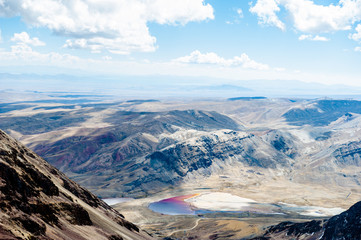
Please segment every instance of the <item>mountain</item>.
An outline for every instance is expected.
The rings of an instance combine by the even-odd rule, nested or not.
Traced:
[[[328,240],[336,240],[340,239],[345,240],[355,240],[361,238],[361,202],[358,202],[351,207],[346,211],[329,219],[325,220],[313,220],[309,222],[298,223],[286,222],[282,222],[277,225],[269,227],[266,232],[262,237],[255,238],[254,240],[281,239],[297,239],[309,240],[313,239]]]
[[[149,187],[150,176],[154,176],[165,169],[160,168],[153,170],[153,165],[149,161],[148,155],[170,146],[192,135],[197,136],[221,129],[227,129],[238,130],[243,127],[228,117],[213,111],[179,110],[156,112],[114,111],[102,106],[94,106],[94,110],[86,108],[70,115],[66,112],[40,113],[30,117],[18,117],[12,118],[7,121],[5,117],[0,125],[6,128],[27,134],[32,131],[47,138],[53,138],[51,142],[34,140],[28,144],[34,151],[52,164],[95,193],[103,197],[119,196],[123,191],[140,191],[140,196],[144,195],[141,190]],[[89,121],[89,115],[102,113],[102,122],[93,124],[94,127],[79,128],[75,126],[83,121]],[[175,175],[159,186],[169,186],[175,183],[180,177]],[[69,128],[75,127],[73,136],[62,130],[64,127]],[[125,104],[139,104],[139,102],[128,102]],[[123,184],[118,184],[120,179],[124,179]],[[64,137],[57,135],[65,133]],[[145,186],[139,186],[138,182]],[[147,104],[158,104],[152,102]]]
[[[232,85],[228,84],[221,84],[223,85],[205,86],[193,87],[194,89],[208,91],[206,90],[213,91],[223,91],[228,92],[226,91],[233,92],[252,92],[253,90],[251,89],[239,86]]]
[[[33,152],[16,141],[0,130],[0,239],[107,239],[111,240],[130,239],[153,239],[132,223],[125,220],[123,216],[88,191],[72,181]]]
[[[312,205],[331,207],[345,207],[358,200],[361,173],[360,164],[360,140],[361,128],[360,101],[350,100],[264,99],[243,98],[234,101],[222,100],[192,101],[150,101],[130,100],[117,102],[61,103],[57,100],[53,102],[20,102],[6,105],[6,112],[0,114],[0,128],[4,129],[75,181],[89,189],[93,193],[104,198],[121,197],[142,197],[166,191],[190,189],[211,188],[217,190],[241,191],[249,197],[261,201],[285,202],[301,205]],[[326,199],[327,195],[334,200]],[[284,190],[290,194],[282,194]]]
[[[266,97],[259,96],[257,97],[238,97],[230,98],[227,100],[232,101],[243,100],[244,101],[259,100],[266,99]]]
[[[197,133],[195,137],[172,144],[164,148],[155,151],[149,154],[135,162],[115,168],[118,174],[107,174],[107,187],[111,188],[118,182],[108,181],[119,179],[120,172],[125,185],[116,187],[117,191],[123,191],[130,195],[136,196],[146,194],[154,193],[166,188],[180,186],[184,180],[190,177],[208,177],[217,173],[231,165],[235,169],[243,170],[245,166],[266,169],[274,169],[290,166],[292,159],[280,152],[274,150],[273,146],[264,141],[259,137],[250,134],[228,130],[218,130],[220,131],[203,132]]]

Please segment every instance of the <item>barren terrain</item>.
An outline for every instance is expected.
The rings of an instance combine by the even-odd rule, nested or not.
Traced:
[[[361,196],[359,179],[361,174],[361,105],[359,101],[343,100],[270,99],[260,99],[181,101],[161,100],[163,101],[147,100],[104,102],[97,100],[74,103],[68,101],[26,102],[9,103],[0,115],[0,127],[25,144],[76,181],[102,198],[129,197],[136,199],[115,205],[129,220],[154,233],[174,237],[199,232],[210,224],[231,233],[235,228],[244,229],[234,235],[235,239],[248,234],[248,229],[261,231],[264,227],[281,221],[283,217],[271,218],[257,215],[256,219],[243,216],[220,215],[204,218],[196,216],[168,216],[155,213],[147,208],[150,203],[176,196],[209,192],[221,192],[267,204],[295,204],[299,206],[346,209],[359,200]],[[295,221],[304,221],[313,217],[293,215]],[[321,214],[317,217],[327,217]]]

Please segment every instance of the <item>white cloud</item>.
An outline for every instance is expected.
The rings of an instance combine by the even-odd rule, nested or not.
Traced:
[[[329,32],[343,30],[349,30],[354,23],[361,20],[361,0],[340,0],[338,4],[320,5],[314,3],[314,1],[308,0],[257,0],[256,4],[250,8],[250,12],[257,14],[262,24],[267,24],[276,26],[283,30],[285,26],[278,17],[277,14],[280,10],[281,5],[286,10],[293,20],[293,26],[300,31],[310,33]]]
[[[193,51],[190,55],[178,58],[173,60],[175,62],[190,64],[211,64],[229,67],[234,66],[240,66],[243,68],[249,69],[264,70],[268,70],[269,66],[265,64],[259,63],[251,59],[250,59],[248,55],[244,53],[240,56],[236,56],[231,59],[226,59],[219,56],[215,53],[213,52],[202,54],[200,51],[196,50],[197,51]]]
[[[27,24],[38,27],[45,27],[60,35],[69,37],[69,39],[65,44],[66,47],[75,48],[85,48],[94,51],[108,50],[110,52],[124,54],[134,51],[150,52],[155,50],[156,39],[149,32],[147,24],[150,22],[155,22],[160,24],[183,25],[191,21],[201,21],[214,18],[212,5],[204,3],[204,0],[91,0],[74,0],[70,1],[48,0],[0,0],[0,16],[5,16],[9,17],[13,16],[20,15]]]
[[[140,2],[145,2],[146,12],[146,18],[150,21],[154,21],[160,24],[175,24],[179,23],[183,25],[191,21],[202,21],[208,19],[214,19],[213,10],[212,6],[209,4],[205,4],[203,0],[181,0],[183,1],[175,0],[148,0]],[[127,0],[131,2],[135,0]]]
[[[239,18],[243,18],[244,16],[242,9],[237,9],[237,13]]]
[[[318,41],[328,41],[331,39],[328,39],[328,38],[317,35],[316,36],[310,35],[302,35],[298,38],[301,42],[303,40]]]
[[[295,28],[301,31],[306,32],[326,32],[342,30],[349,30],[354,22],[361,19],[361,0],[340,0],[339,4],[335,5],[331,4],[327,6],[319,5],[315,4],[313,1],[307,0],[280,0],[280,2],[288,11],[291,15],[293,19]]]
[[[317,41],[327,41],[331,40],[329,39],[328,38],[317,35],[314,37],[312,37],[314,38],[310,40]]]
[[[312,35],[302,35],[298,38],[301,42],[303,40],[308,40],[312,39]]]
[[[6,61],[2,63],[9,63],[13,62],[17,65],[27,64],[34,65],[41,65],[62,66],[66,65],[69,66],[77,62],[81,58],[67,54],[60,54],[55,52],[45,53],[41,53],[33,50],[29,45],[22,43],[11,46],[11,50],[9,51],[0,50],[0,60]]]
[[[269,68],[269,66],[265,64],[259,63],[249,58],[250,57],[246,54],[244,53],[239,57],[237,56],[233,58],[234,60],[234,65],[240,65],[244,68],[247,68],[261,70],[268,70]]]
[[[361,39],[361,24],[358,24],[355,29],[356,31],[356,33],[351,34],[350,33],[349,38],[354,40],[356,41],[360,41]]]
[[[220,57],[215,53],[212,52],[203,54],[200,51],[196,50],[189,55],[175,59],[176,62],[187,63],[192,63],[207,64],[211,64],[228,65],[226,60],[225,59]]]
[[[15,33],[11,40],[12,41],[19,43],[31,45],[36,46],[45,46],[45,43],[39,40],[37,37],[31,38],[30,37],[27,32],[23,32],[19,33]]]
[[[276,13],[280,11],[280,9],[276,0],[258,0],[255,5],[250,8],[250,12],[257,15],[259,19],[259,23],[262,24],[268,25],[275,26],[281,29],[281,30],[285,30],[285,26],[283,22],[279,19]]]
[[[240,9],[234,9],[234,10],[237,14],[235,17],[234,15],[232,20],[228,20],[224,22],[229,25],[235,24],[239,24],[241,22],[240,19],[244,18],[244,15],[242,9],[238,8]]]
[[[89,43],[89,40],[83,38],[81,39],[69,40],[71,39],[66,40],[66,43],[62,46],[66,48],[77,49],[88,49],[92,51],[90,52],[97,53],[101,52],[102,46],[103,45],[97,44],[93,44]],[[125,53],[126,55],[126,52]]]
[[[175,60],[171,62],[162,62],[136,61],[132,60],[126,61],[120,61],[105,57],[101,59],[80,58],[69,54],[60,54],[55,52],[45,53],[41,53],[34,50],[26,44],[20,44],[13,46],[8,52],[0,48],[0,64],[3,68],[16,69],[16,72],[44,74],[49,74],[49,69],[51,69],[51,74],[62,72],[66,69],[68,73],[104,76],[116,75],[125,76],[146,76],[153,75],[189,77],[189,76],[206,78],[204,77],[235,80],[270,79],[276,79],[289,80],[289,79],[314,81],[327,84],[336,83],[356,85],[360,85],[358,75],[339,75],[332,72],[325,74],[295,71],[278,68],[270,68],[266,65],[260,68],[269,69],[266,71],[255,71],[254,68],[257,69],[258,63],[253,61],[245,54],[241,55],[239,60],[235,57],[230,59],[226,59],[213,55],[213,62],[220,62],[219,67],[214,65],[204,64],[181,64]],[[222,62],[231,62],[224,65]],[[240,62],[245,63],[244,67]],[[226,65],[231,63],[235,65]]]
[[[355,46],[354,51],[359,52],[361,52],[361,47],[356,47]]]

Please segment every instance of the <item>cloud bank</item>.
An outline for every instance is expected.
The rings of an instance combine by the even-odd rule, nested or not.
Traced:
[[[259,63],[251,59],[248,55],[244,53],[239,56],[236,56],[230,59],[226,59],[219,56],[215,53],[214,52],[204,53],[204,54],[197,50],[195,50],[189,55],[175,59],[172,61],[175,62],[189,64],[210,64],[229,67],[235,66],[235,67],[239,66],[243,68],[250,69],[263,70],[267,70],[271,68],[266,64],[260,63]]]
[[[341,0],[336,4],[323,5],[315,4],[315,2],[310,0],[257,0],[255,4],[250,7],[250,12],[258,16],[259,23],[274,26],[280,28],[281,30],[285,30],[285,23],[279,19],[280,8],[284,8],[290,16],[294,27],[296,30],[307,33],[313,33],[332,32],[342,30],[350,30],[353,24],[361,20],[361,0]]]
[[[45,43],[41,41],[37,38],[36,37],[32,38],[31,39],[27,32],[23,32],[19,33],[15,33],[13,37],[12,36],[11,41],[16,42],[19,44],[26,44],[36,46],[45,46]]]
[[[304,34],[300,36],[299,39],[301,41],[305,40],[314,41],[321,41],[326,42],[324,41],[329,41],[329,39],[325,37],[317,35],[316,36],[310,35],[306,35]]]
[[[176,0],[0,0],[0,16],[5,17],[21,16],[22,20],[29,25],[37,27],[45,27],[59,35],[69,37],[64,46],[70,48],[80,48],[89,49],[94,52],[106,50],[112,53],[123,54],[127,54],[134,51],[150,52],[156,50],[156,38],[150,34],[147,24],[153,22],[160,24],[183,25],[193,21],[201,21],[214,19],[213,8],[210,4],[205,4],[203,0],[184,0],[180,1]]]

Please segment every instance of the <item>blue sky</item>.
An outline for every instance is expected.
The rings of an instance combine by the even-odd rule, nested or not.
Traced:
[[[211,77],[230,81],[259,79],[270,80],[297,80],[330,84],[344,84],[361,86],[361,0],[343,0],[339,1],[317,0],[229,0],[225,1],[217,0],[204,1],[200,0],[105,0],[35,0],[31,1],[19,0],[1,0],[0,5],[0,28],[1,32],[0,53],[0,72],[15,73],[101,75],[122,76],[155,75],[193,77]]]

